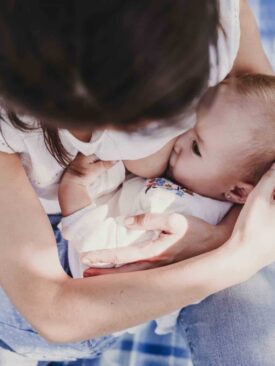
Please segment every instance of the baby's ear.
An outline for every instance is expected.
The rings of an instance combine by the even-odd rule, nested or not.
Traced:
[[[225,191],[224,197],[225,195],[226,200],[232,202],[232,203],[243,204],[245,203],[248,196],[250,194],[254,187],[252,184],[242,182],[238,182],[235,186],[231,187],[231,189],[226,192]]]

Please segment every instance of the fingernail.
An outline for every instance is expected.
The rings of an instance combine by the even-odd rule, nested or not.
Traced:
[[[119,162],[117,161],[119,160],[115,160],[111,161],[111,165],[112,163],[113,165]]]
[[[130,217],[126,218],[124,222],[126,225],[130,225],[134,224],[135,221],[133,217]]]

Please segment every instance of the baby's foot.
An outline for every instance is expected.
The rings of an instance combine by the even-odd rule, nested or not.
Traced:
[[[76,183],[80,185],[87,186],[93,184],[97,178],[116,163],[116,161],[102,161],[98,159],[95,155],[86,156],[81,153],[78,153],[75,159],[70,163],[62,177],[61,183],[67,183],[72,182]]]

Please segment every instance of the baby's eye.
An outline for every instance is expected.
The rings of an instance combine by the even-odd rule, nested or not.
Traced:
[[[192,150],[196,155],[201,157],[201,155],[198,144],[196,140],[193,140],[192,143]]]

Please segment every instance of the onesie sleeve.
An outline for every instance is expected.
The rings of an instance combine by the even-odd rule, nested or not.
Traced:
[[[198,217],[211,224],[214,225],[218,224],[233,205],[230,203],[217,200],[194,193],[164,178],[155,178],[146,181],[143,198],[147,205],[145,211],[149,211],[155,213],[176,213]]]
[[[189,215],[197,217],[203,220],[212,225],[217,225],[223,218],[228,212],[231,209],[232,205],[230,202],[226,202],[217,200],[197,194],[193,193],[193,195],[189,194],[185,196],[185,208],[183,213],[180,208],[179,209],[179,213],[182,213],[186,215]]]

